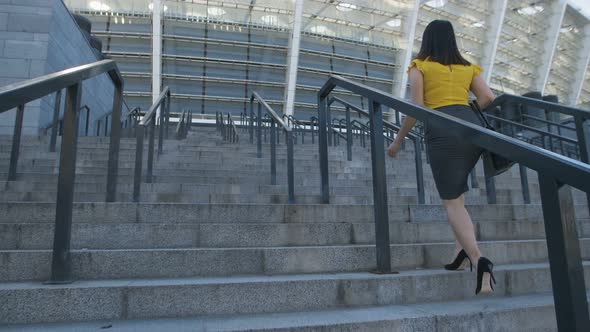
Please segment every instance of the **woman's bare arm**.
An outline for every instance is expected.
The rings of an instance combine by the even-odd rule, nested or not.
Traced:
[[[495,97],[493,93],[485,81],[480,75],[476,75],[473,79],[471,84],[470,89],[476,97],[479,105],[482,109],[492,103]]]
[[[415,67],[410,70],[409,74],[410,82],[410,87],[412,103],[420,106],[424,106],[423,93],[424,95],[423,86],[423,74]],[[407,115],[404,120],[401,128],[395,139],[388,148],[387,152],[390,157],[395,157],[399,151],[401,147],[403,140],[415,124],[416,123],[416,119]]]
[[[424,106],[424,101],[423,94],[424,96],[423,79],[424,81],[423,74],[415,67],[411,69],[409,74],[410,82],[411,99],[413,104],[420,106]],[[401,129],[396,138],[396,140],[400,144],[415,124],[416,123],[416,119],[410,116],[406,116],[401,128]]]

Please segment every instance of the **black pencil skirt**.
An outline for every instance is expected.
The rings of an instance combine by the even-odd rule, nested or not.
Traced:
[[[427,152],[429,156],[430,164],[437,189],[441,198],[445,200],[455,199],[469,190],[468,184],[468,178],[469,174],[476,164],[484,150],[472,144],[467,140],[461,137],[453,135],[447,129],[433,128],[426,127],[426,132]],[[435,109],[446,114],[481,126],[482,124],[478,116],[469,106],[461,105],[451,105]]]

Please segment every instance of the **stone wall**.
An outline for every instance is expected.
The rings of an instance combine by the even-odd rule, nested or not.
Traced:
[[[73,67],[94,62],[101,59],[101,55],[93,50],[83,33],[78,27],[62,0],[0,0],[0,69],[0,86],[7,85]],[[111,111],[114,86],[107,74],[83,82],[82,105],[86,105],[91,109],[90,126],[92,132],[95,120]],[[53,116],[54,94],[26,104],[23,128],[23,134],[37,134],[50,124]],[[15,111],[0,114],[0,134],[11,134],[13,130]],[[81,123],[85,123],[85,112],[80,118]]]

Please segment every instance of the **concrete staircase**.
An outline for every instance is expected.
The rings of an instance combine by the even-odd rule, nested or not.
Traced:
[[[285,145],[278,145],[278,185],[270,186],[269,144],[263,146],[263,159],[257,159],[255,146],[248,143],[244,132],[240,144],[224,144],[212,128],[195,127],[185,141],[166,141],[163,153],[154,167],[154,184],[142,184],[141,204],[131,203],[135,148],[133,139],[122,140],[117,203],[104,203],[108,138],[80,137],[72,236],[73,283],[65,285],[44,285],[50,274],[58,153],[47,153],[47,138],[23,137],[18,181],[5,182],[0,198],[0,331],[94,331],[107,328],[114,331],[521,331],[525,330],[554,331],[556,327],[536,174],[529,172],[532,205],[523,205],[517,168],[497,179],[498,205],[486,205],[484,179],[479,177],[480,189],[471,190],[466,197],[483,253],[495,262],[496,291],[492,297],[474,297],[475,273],[443,271],[442,266],[452,259],[453,238],[433,183],[429,167],[424,164],[427,205],[417,205],[412,148],[403,152],[399,159],[387,160],[392,265],[400,274],[378,275],[367,272],[375,267],[372,186],[369,151],[355,145],[353,162],[346,161],[345,146],[330,147],[331,205],[320,205],[317,144],[295,145],[295,189],[297,205],[287,205]],[[590,280],[590,220],[584,194],[574,193],[587,285]],[[6,179],[11,139],[0,137],[0,178]]]

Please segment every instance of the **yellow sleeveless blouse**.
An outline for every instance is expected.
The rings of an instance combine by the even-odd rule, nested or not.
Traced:
[[[475,76],[480,74],[483,70],[480,66],[473,64],[467,66],[458,64],[448,65],[443,65],[437,62],[426,60],[422,60],[414,59],[408,69],[408,73],[414,66],[423,74],[424,80],[424,103],[426,107],[433,109],[450,105],[468,105],[468,98],[470,87],[472,80]]]

